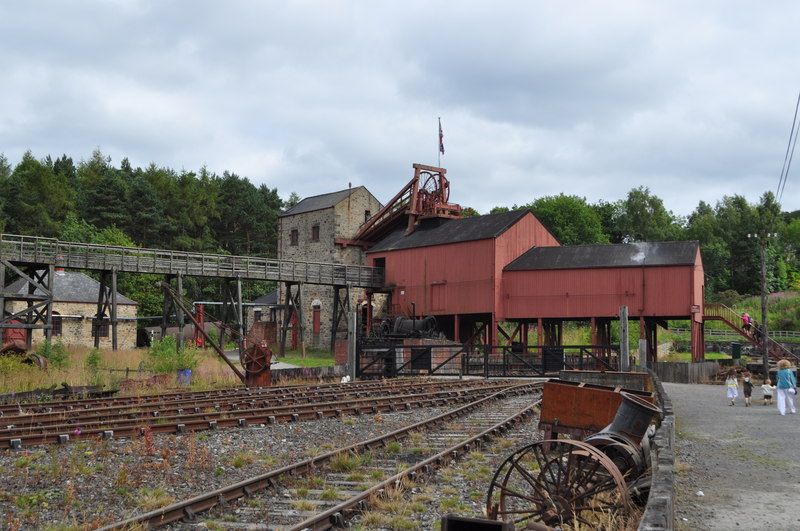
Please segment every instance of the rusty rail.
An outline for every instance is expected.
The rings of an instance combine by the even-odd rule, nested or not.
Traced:
[[[58,423],[41,422],[42,426],[31,424],[20,426],[9,424],[7,429],[0,431],[0,445],[17,449],[30,445],[43,444],[62,444],[74,439],[86,439],[102,437],[137,437],[148,433],[179,433],[227,427],[245,427],[251,424],[266,424],[342,416],[346,414],[358,415],[365,413],[390,412],[395,410],[437,406],[482,396],[508,388],[510,383],[489,386],[483,385],[455,391],[446,389],[437,391],[426,390],[422,392],[391,394],[384,388],[365,396],[334,401],[324,401],[313,403],[286,405],[272,405],[242,409],[201,411],[199,407],[170,416],[161,416],[156,410],[150,414],[133,414],[125,419],[123,415],[113,418],[92,419],[86,422]]]
[[[489,402],[506,396],[510,393],[525,394],[539,388],[541,384],[528,383],[509,387],[502,391],[496,392],[433,418],[415,423],[385,435],[333,450],[236,483],[189,499],[103,527],[102,530],[126,529],[139,525],[150,527],[158,527],[187,518],[192,519],[198,513],[252,494],[256,491],[275,486],[276,480],[282,477],[311,471],[338,455],[344,453],[357,453],[380,447],[391,441],[403,438],[413,431],[429,427],[437,426],[447,421],[466,414]],[[456,452],[460,453],[472,443],[485,438],[504,429],[507,425],[517,421],[520,417],[530,415],[534,406],[530,406],[511,418],[420,463],[381,483],[381,485],[428,466],[442,464]],[[336,507],[336,514],[356,505],[378,490],[379,485]],[[307,527],[315,527],[317,523],[335,517],[329,510],[316,516],[311,525],[306,525],[308,521],[301,524]]]

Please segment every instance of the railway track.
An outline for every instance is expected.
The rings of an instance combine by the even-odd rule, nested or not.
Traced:
[[[199,513],[214,509],[206,519],[220,519],[224,528],[235,528],[232,519],[248,529],[323,529],[344,525],[351,515],[367,506],[371,499],[399,486],[406,479],[429,473],[532,415],[542,384],[527,383],[510,385],[426,421],[418,422],[388,434],[327,452],[151,512],[109,525],[103,529],[127,529],[135,526],[156,527],[172,524],[180,528],[196,521]],[[246,503],[236,503],[241,498],[246,498]]]
[[[0,432],[0,447],[20,448],[31,445],[65,443],[73,439],[135,437],[149,433],[178,433],[224,427],[245,427],[250,424],[264,424],[315,419],[335,416],[385,412],[422,407],[436,406],[477,399],[508,387],[510,382],[497,382],[490,385],[478,380],[453,382],[432,381],[419,383],[411,381],[366,385],[339,384],[315,389],[291,388],[290,392],[276,390],[272,392],[209,398],[205,396],[156,401],[140,405],[132,404],[18,415],[3,417]]]
[[[234,400],[238,397],[243,400],[255,398],[287,398],[309,394],[340,390],[342,386],[336,382],[327,384],[284,386],[256,388],[236,387],[207,391],[179,391],[137,396],[56,400],[37,402],[19,402],[0,404],[0,418],[25,414],[69,412],[75,410],[135,407],[151,405],[160,407],[165,405],[206,400]],[[430,380],[397,380],[390,383],[370,381],[359,381],[348,384],[351,390],[364,392],[381,388],[391,385],[401,387],[405,385],[437,385],[442,381]],[[454,385],[459,383],[470,384],[466,382],[449,382]]]

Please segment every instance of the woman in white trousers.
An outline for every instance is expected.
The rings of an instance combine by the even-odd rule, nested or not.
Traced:
[[[797,383],[795,373],[790,369],[791,363],[785,359],[781,359],[777,365],[778,369],[777,378],[777,404],[780,415],[786,415],[787,403],[789,409],[792,414],[796,413],[794,398]]]

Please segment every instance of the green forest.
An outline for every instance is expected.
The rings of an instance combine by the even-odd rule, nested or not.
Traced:
[[[277,216],[287,205],[276,188],[251,183],[248,178],[226,171],[219,175],[201,167],[198,171],[178,170],[154,165],[134,168],[126,158],[115,164],[98,149],[88,159],[75,163],[70,156],[37,158],[29,151],[15,165],[0,154],[0,232],[51,237],[72,241],[274,257],[277,249]],[[662,200],[644,187],[631,189],[622,201],[590,203],[576,195],[542,196],[527,204],[495,207],[491,212],[529,208],[563,244],[614,243],[636,241],[699,240],[701,246],[709,297],[727,301],[760,292],[759,239],[747,235],[766,235],[769,291],[800,290],[800,211],[782,212],[771,192],[765,192],[756,205],[737,194],[720,198],[713,204],[701,201],[688,217],[677,216],[665,208]],[[140,303],[140,315],[158,315],[162,299],[151,278],[141,275],[128,275],[120,279],[120,291]],[[196,299],[219,297],[218,284],[189,278],[186,283],[189,296]],[[247,282],[246,296],[255,297],[274,287],[267,282]],[[465,207],[465,215],[479,215],[475,209]],[[293,192],[288,201],[291,205],[299,199]]]

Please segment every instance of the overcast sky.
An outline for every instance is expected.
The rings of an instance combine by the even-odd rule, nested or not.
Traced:
[[[564,193],[585,196],[589,201],[622,199],[633,186],[646,185],[677,214],[689,214],[701,199],[713,203],[726,194],[742,193],[752,201],[777,185],[800,83],[797,23],[800,4],[789,2],[464,2],[362,1],[344,2],[122,1],[3,2],[0,6],[0,151],[15,163],[28,148],[38,157],[65,153],[80,161],[98,147],[116,163],[126,155],[134,165],[156,164],[188,169],[228,170],[278,189],[284,199],[292,191],[307,196],[363,184],[384,202],[411,178],[412,162],[437,164],[437,117],[442,116],[446,152],[442,159],[452,183],[452,200],[486,213],[492,206],[527,203],[540,196]],[[800,209],[800,159],[782,197],[785,211]]]

